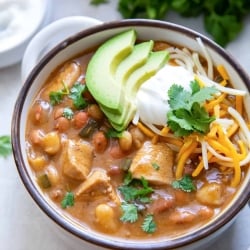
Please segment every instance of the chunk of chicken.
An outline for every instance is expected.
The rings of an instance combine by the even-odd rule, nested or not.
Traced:
[[[150,141],[146,141],[136,154],[131,164],[130,169],[133,178],[139,179],[143,177],[148,181],[153,184],[163,185],[166,184],[171,184],[174,179],[173,172],[173,151],[165,143],[159,142],[161,143],[154,144]]]
[[[76,199],[81,200],[89,200],[98,199],[101,197],[108,197],[108,199],[118,204],[120,203],[120,200],[117,194],[113,188],[110,182],[110,178],[105,171],[101,170],[94,170],[88,177],[78,188],[75,193],[75,195]]]
[[[64,149],[61,156],[63,172],[65,175],[76,180],[80,180],[81,181],[86,179],[90,171],[93,159],[93,149],[91,145],[87,142],[82,140],[67,140],[64,145]]]
[[[78,79],[80,77],[81,71],[80,65],[74,62],[73,62],[66,64],[60,72],[51,78],[50,82],[44,90],[42,94],[42,97],[48,101],[48,97],[51,91],[58,91],[64,88],[64,86],[63,84],[69,88],[73,86],[73,85]]]
[[[223,186],[217,183],[208,183],[201,187],[196,193],[196,197],[200,203],[201,202],[203,204],[213,206],[218,206],[222,204],[224,202],[223,197]]]

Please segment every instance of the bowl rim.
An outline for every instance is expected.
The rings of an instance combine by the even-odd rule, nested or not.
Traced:
[[[33,199],[43,212],[58,225],[68,232],[81,239],[99,246],[115,249],[170,249],[189,245],[211,235],[231,221],[240,211],[246,204],[250,197],[250,178],[248,181],[248,188],[238,197],[237,204],[232,207],[227,213],[215,220],[213,224],[197,230],[185,236],[171,240],[165,240],[162,238],[156,242],[149,242],[147,240],[145,245],[141,239],[136,242],[127,242],[119,241],[119,238],[114,238],[114,240],[99,238],[89,232],[82,231],[77,228],[67,220],[67,221],[49,205],[33,184],[32,178],[29,174],[25,164],[24,157],[21,152],[20,131],[20,120],[25,98],[36,76],[42,69],[55,55],[74,42],[90,35],[107,30],[134,26],[137,27],[156,27],[175,31],[179,31],[192,38],[200,37],[205,45],[211,48],[227,60],[232,67],[236,70],[250,92],[250,79],[248,75],[241,66],[232,56],[221,47],[205,36],[195,31],[181,25],[164,21],[144,19],[125,19],[123,20],[105,22],[77,33],[69,37],[60,43],[47,53],[34,68],[26,80],[20,91],[16,101],[12,118],[11,134],[14,159],[19,174],[25,187]]]

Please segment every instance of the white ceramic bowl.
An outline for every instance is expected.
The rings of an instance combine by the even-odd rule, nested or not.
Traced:
[[[14,1],[3,0],[0,4],[1,11],[0,14],[0,23],[1,27],[0,38],[0,68],[9,66],[18,62],[21,61],[24,52],[27,46],[31,39],[36,33],[39,29],[43,27],[49,20],[50,10],[50,0],[40,0],[36,1],[30,0],[12,0]]]
[[[38,205],[45,213],[49,217],[74,240],[75,244],[82,245],[78,249],[100,249],[103,247],[115,249],[189,249],[204,248],[204,244],[209,244],[232,224],[237,215],[247,202],[250,196],[250,167],[245,178],[234,198],[225,209],[224,212],[197,230],[181,237],[175,238],[171,241],[162,239],[155,241],[137,241],[115,238],[94,232],[77,224],[59,211],[54,203],[45,196],[43,194],[34,179],[26,157],[25,144],[25,129],[28,110],[34,97],[51,72],[61,63],[85,50],[96,46],[100,44],[108,38],[122,31],[132,27],[137,31],[140,40],[161,40],[187,47],[192,50],[198,50],[202,55],[202,51],[197,47],[196,37],[200,37],[214,61],[218,64],[222,64],[226,67],[232,82],[236,84],[236,88],[249,92],[250,88],[250,81],[249,77],[241,67],[226,51],[204,36],[184,27],[174,24],[160,21],[144,20],[124,20],[107,23],[104,23],[82,31],[71,36],[59,44],[44,56],[34,68],[28,76],[20,92],[15,106],[12,124],[12,139],[14,156],[18,171],[23,182],[30,194]],[[250,98],[248,94],[245,100],[249,115]],[[93,248],[88,243],[94,244]]]

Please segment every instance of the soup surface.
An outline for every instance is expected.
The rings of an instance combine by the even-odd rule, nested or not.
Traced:
[[[243,102],[245,92],[233,90],[225,68],[221,65],[212,65],[208,57],[202,57],[196,52],[160,41],[154,41],[151,53],[161,51],[167,52],[167,56],[159,68],[146,78],[144,71],[142,80],[132,92],[133,96],[121,105],[122,113],[133,113],[127,124],[118,122],[122,115],[106,107],[102,100],[95,98],[96,94],[86,76],[91,61],[99,48],[87,52],[67,61],[53,72],[37,94],[31,107],[27,121],[26,134],[27,156],[35,178],[44,193],[63,211],[86,227],[102,233],[124,238],[143,239],[162,236],[171,238],[184,234],[202,226],[221,212],[231,200],[245,175],[248,166],[249,142],[247,123],[240,117],[246,118]],[[128,70],[124,85],[130,81],[130,76],[142,67],[142,63]],[[103,69],[97,67],[96,75]],[[197,47],[204,45],[197,40]],[[103,58],[103,64],[107,63]]]

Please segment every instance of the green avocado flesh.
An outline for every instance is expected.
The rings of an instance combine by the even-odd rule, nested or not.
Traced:
[[[121,85],[116,83],[114,76],[117,67],[124,58],[128,56],[133,49],[136,38],[136,34],[134,30],[129,30],[113,37],[102,44],[98,49],[91,59],[88,65],[86,75],[86,83],[88,88],[90,92],[96,100],[99,103],[105,107],[109,110],[119,113],[121,112],[124,101],[124,94]]]
[[[136,106],[134,102],[135,97],[138,90],[141,85],[158,71],[162,67],[164,66],[168,59],[168,51],[162,51],[152,52],[154,43],[152,40],[135,44],[136,38],[136,34],[135,30],[131,29],[114,36],[109,39],[99,47],[89,62],[86,73],[86,84],[90,92],[99,104],[101,109],[109,120],[114,129],[121,131],[125,129],[131,121],[136,111]]]

